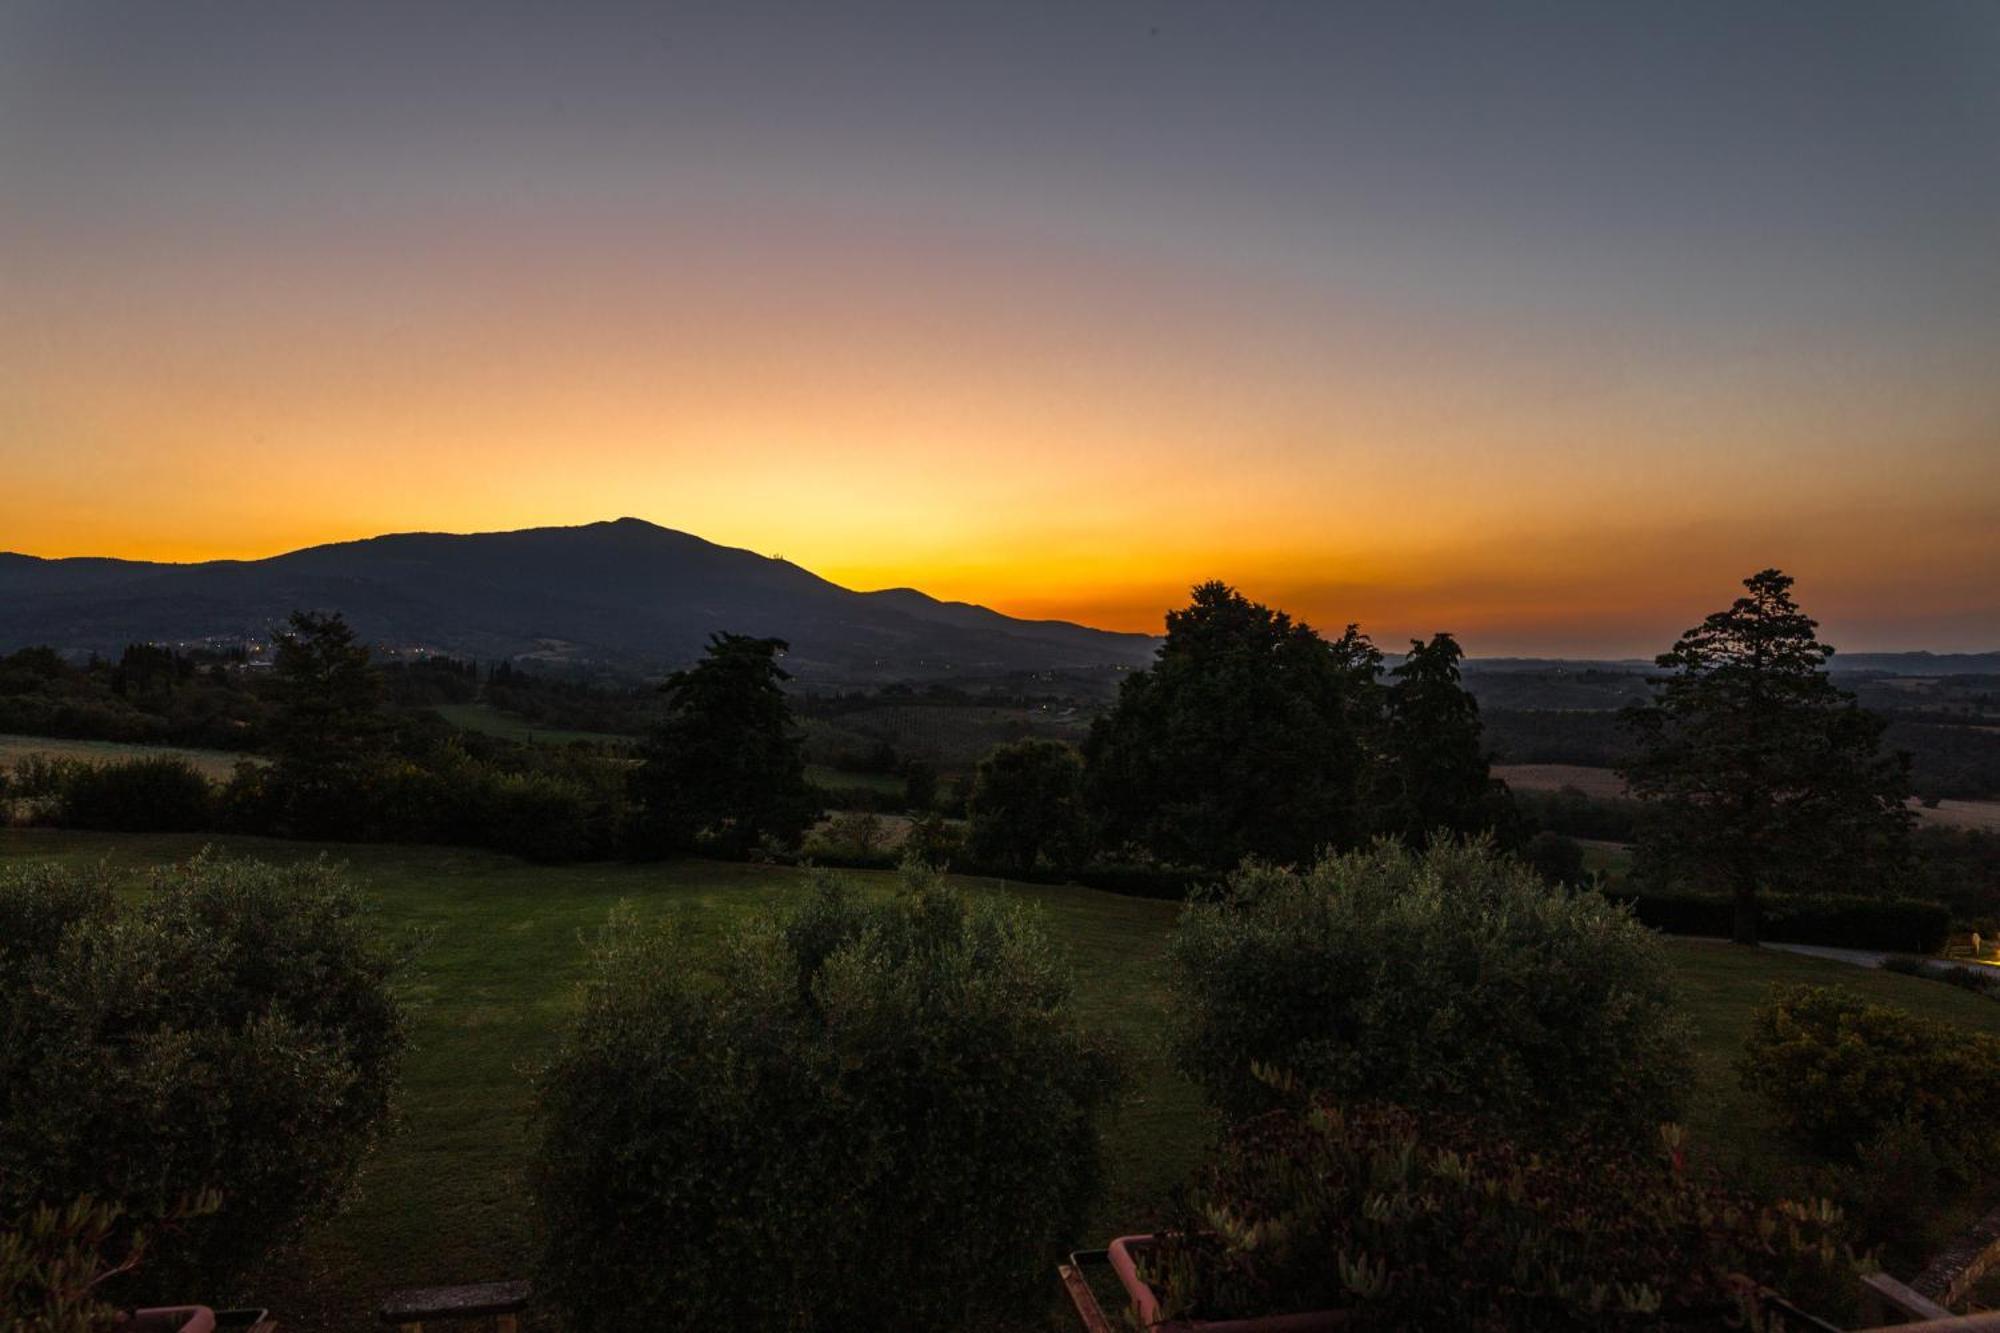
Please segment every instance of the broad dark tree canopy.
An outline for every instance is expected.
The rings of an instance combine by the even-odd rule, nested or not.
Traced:
[[[1379,713],[1379,652],[1352,626],[1334,641],[1218,581],[1196,587],[1191,605],[1167,616],[1167,637],[1153,666],[1126,679],[1116,708],[1094,724],[1087,748],[1091,804],[1111,845],[1131,844],[1169,863],[1228,869],[1251,856],[1287,863],[1307,863],[1325,846],[1353,846],[1369,831],[1363,796],[1369,757],[1368,735]]]

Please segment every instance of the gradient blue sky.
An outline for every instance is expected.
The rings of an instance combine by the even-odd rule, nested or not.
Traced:
[[[1835,641],[1853,648],[2000,646],[2000,4],[567,6],[11,3],[0,13],[0,549],[178,558],[253,555],[385,530],[510,528],[630,514],[787,557],[855,586],[910,584],[1014,611],[1150,629],[1196,579],[1223,576],[1326,625],[1358,619],[1385,640],[1453,627],[1475,652],[1652,652],[1764,564],[1786,566]]]

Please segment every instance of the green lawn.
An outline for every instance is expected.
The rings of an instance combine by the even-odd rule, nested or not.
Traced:
[[[435,705],[434,710],[459,729],[484,733],[523,743],[567,744],[578,740],[620,747],[633,745],[635,738],[628,735],[552,728],[538,725],[528,720],[480,703]]]
[[[898,797],[902,796],[905,790],[904,780],[900,776],[888,774],[851,772],[819,764],[807,764],[806,769],[807,780],[822,789],[835,790],[851,788],[862,788]]]
[[[366,1172],[361,1199],[311,1239],[305,1254],[261,1277],[251,1293],[298,1333],[363,1327],[382,1291],[399,1286],[475,1281],[526,1273],[533,1243],[520,1170],[526,1145],[527,1070],[546,1052],[569,1005],[584,957],[580,938],[601,925],[614,903],[629,899],[645,914],[679,913],[696,937],[715,937],[749,913],[801,891],[801,875],[783,868],[693,861],[661,865],[530,866],[495,854],[432,848],[318,847],[257,839],[219,839],[232,852],[278,859],[328,853],[347,862],[378,898],[386,926],[427,936],[415,977],[416,1031],[402,1096],[402,1122]],[[1171,1072],[1158,1052],[1159,960],[1176,906],[1080,889],[966,880],[975,892],[1005,893],[1038,905],[1073,957],[1086,1013],[1135,1050],[1137,1082],[1113,1133],[1113,1186],[1096,1228],[1100,1238],[1146,1225],[1164,1192],[1198,1160],[1211,1131],[1193,1089]],[[1672,944],[1688,1001],[1703,1031],[1692,1131],[1725,1164],[1789,1161],[1729,1068],[1754,1005],[1773,981],[1803,980],[1849,986],[1868,996],[2000,1032],[2000,1004],[1942,984],[1791,955],[1679,940]],[[0,859],[34,857],[133,869],[191,854],[203,838],[0,829]],[[854,874],[887,893],[888,874]]]

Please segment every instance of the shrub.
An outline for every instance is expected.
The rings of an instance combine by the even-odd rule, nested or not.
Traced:
[[[613,840],[611,811],[599,807],[580,783],[558,776],[540,773],[494,773],[465,794],[472,806],[469,842],[548,864],[574,861],[608,853]]]
[[[1628,914],[1593,895],[1566,895],[1484,840],[1436,840],[1420,854],[1388,842],[1365,852],[1327,858],[1305,873],[1252,865],[1235,875],[1220,898],[1190,904],[1169,947],[1170,1034],[1177,1063],[1225,1112],[1239,1117],[1271,1106],[1271,1090],[1250,1073],[1253,1061],[1286,1069],[1312,1089],[1483,1112],[1547,1132],[1580,1124],[1648,1125],[1672,1116],[1690,1080],[1690,1039],[1659,940]]]
[[[171,755],[152,755],[114,763],[77,765],[63,779],[53,816],[56,823],[69,827],[141,832],[196,831],[211,827],[216,804],[209,779],[189,762]]]
[[[12,775],[12,793],[15,798],[28,801],[53,802],[59,798],[72,775],[86,766],[79,760],[35,752],[23,756],[15,762]]]
[[[968,899],[931,874],[908,866],[900,896],[871,905],[828,875],[802,908],[762,919],[711,956],[667,926],[643,928],[621,915],[604,938],[574,1026],[539,1082],[540,1144],[533,1175],[546,1246],[540,1284],[578,1333],[639,1326],[809,1330],[974,1326],[996,1314],[1038,1310],[1046,1299],[1046,1262],[1080,1231],[1100,1179],[1097,1118],[1115,1088],[1115,1061],[1081,1025],[1069,980],[1039,928],[1017,908]]]
[[[1826,1204],[1761,1206],[1686,1168],[1677,1129],[1669,1125],[1655,1150],[1580,1137],[1545,1155],[1525,1150],[1484,1120],[1450,1115],[1423,1116],[1371,1101],[1342,1109],[1325,1102],[1301,1114],[1277,1113],[1240,1126],[1192,1191],[1183,1223],[1159,1237],[1140,1267],[1172,1318],[1214,1319],[1328,1309],[1351,1309],[1354,1328],[1514,1330],[1764,1326],[1741,1319],[1761,1282],[1818,1313],[1844,1313],[1858,1265],[1842,1242],[1840,1212]]]
[[[99,1333],[116,1328],[123,1314],[110,1299],[121,1280],[141,1266],[151,1239],[144,1230],[124,1225],[123,1209],[84,1196],[62,1207],[39,1205],[0,1225],[0,1327],[30,1333]],[[165,1221],[170,1227],[176,1221],[213,1212],[217,1202],[212,1196],[189,1201]]]
[[[1760,897],[1761,937],[1767,941],[1932,953],[1942,946],[1950,931],[1950,911],[1939,904],[1909,900],[1827,895],[1823,897]],[[1605,896],[1630,905],[1640,922],[1669,934],[1727,937],[1731,934],[1733,905],[1727,897],[1693,894],[1613,894]]]
[[[1197,890],[1216,884],[1218,879],[1214,872],[1141,864],[1094,862],[1075,871],[1071,877],[1077,884],[1125,896],[1178,901],[1186,899]]]
[[[1544,831],[1531,837],[1521,851],[1521,858],[1547,882],[1560,886],[1580,885],[1586,881],[1583,847],[1574,839],[1559,833]]]
[[[1883,960],[1880,966],[1886,971],[1936,981],[1980,994],[2000,998],[2000,972],[1988,974],[1985,970],[1946,964],[1940,965],[1930,959],[1911,955],[1894,955]]]
[[[906,855],[923,864],[935,867],[948,866],[963,852],[964,836],[962,829],[948,822],[943,815],[933,809],[912,819],[904,845]]]
[[[19,1215],[38,1204],[62,1205],[82,1195],[118,1201],[139,1226],[170,1216],[179,1203],[211,1188],[222,1192],[223,1206],[160,1243],[147,1283],[162,1295],[221,1290],[235,1274],[339,1203],[383,1119],[404,1037],[404,1017],[389,988],[393,964],[372,942],[359,902],[334,868],[321,863],[282,867],[204,857],[153,872],[137,907],[120,906],[103,874],[32,865],[0,871],[0,1088],[0,1215]]]
[[[845,811],[833,817],[827,831],[827,836],[834,846],[856,857],[866,858],[886,850],[889,831],[880,816],[871,811]]]
[[[1903,1121],[1913,1125],[1947,1168],[1962,1175],[2000,1155],[2000,1123],[1991,1112],[2000,1102],[2000,1038],[1861,1000],[1845,990],[1795,985],[1780,989],[1755,1014],[1739,1069],[1746,1087],[1762,1094],[1790,1135],[1836,1159],[1852,1161],[1863,1148]]]

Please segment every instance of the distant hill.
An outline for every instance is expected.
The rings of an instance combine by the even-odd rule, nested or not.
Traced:
[[[786,638],[793,647],[786,667],[803,680],[858,683],[1031,671],[1141,666],[1149,662],[1157,641],[1146,635],[1107,632],[1065,622],[1019,620],[970,604],[943,602],[909,588],[857,593],[792,564],[630,518],[587,525],[477,534],[407,533],[315,547],[260,560],[169,564],[89,558],[50,560],[0,552],[0,650],[45,643],[65,650],[115,652],[132,641],[183,642],[261,638],[295,608],[340,610],[369,641],[399,649],[426,649],[484,659],[521,658],[650,670],[693,661],[711,633],[722,630]]]
[[[1927,677],[1948,676],[2000,675],[2000,652],[1966,653],[1917,652],[1872,653],[1868,652],[1837,653],[1829,664],[1830,671],[1858,673],[1867,672],[1890,675]]]

